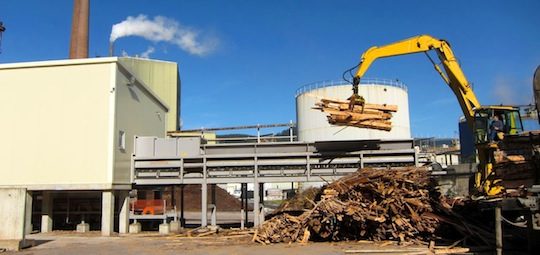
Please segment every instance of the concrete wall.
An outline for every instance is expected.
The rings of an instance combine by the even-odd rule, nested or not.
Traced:
[[[97,190],[118,188],[115,184],[129,184],[131,172],[129,161],[133,146],[133,135],[151,135],[163,137],[166,131],[166,105],[140,79],[137,74],[130,73],[118,63],[118,58],[97,58],[91,59],[48,61],[0,65],[0,114],[2,121],[0,128],[0,162],[4,163],[0,170],[0,187],[25,187],[31,190]],[[125,150],[119,149],[119,130],[125,131]],[[131,77],[135,77],[135,84],[131,86],[127,85]],[[128,185],[121,188],[131,188]]]
[[[451,196],[449,197],[459,196],[464,197],[469,195],[469,191],[472,186],[471,179],[476,171],[477,167],[476,163],[464,163],[466,164],[452,165],[447,168],[448,174],[436,177],[439,185],[440,192],[444,195]]]
[[[11,250],[19,250],[24,239],[25,231],[25,219],[26,189],[4,189],[0,188],[0,219],[2,219],[2,224],[0,228],[0,248]]]

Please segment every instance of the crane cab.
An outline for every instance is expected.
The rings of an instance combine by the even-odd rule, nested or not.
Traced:
[[[484,106],[475,110],[473,126],[474,136],[476,144],[488,143],[494,140],[495,141],[502,140],[499,134],[493,139],[491,126],[494,119],[498,118],[502,123],[502,129],[497,133],[503,133],[503,135],[513,135],[518,134],[524,131],[519,110],[519,107],[507,106]]]

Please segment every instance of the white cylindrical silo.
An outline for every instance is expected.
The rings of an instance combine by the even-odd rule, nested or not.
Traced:
[[[408,94],[406,86],[402,83],[394,80],[376,79],[363,79],[359,87],[359,94],[364,97],[367,103],[379,104],[398,105],[398,111],[393,114],[391,131],[387,131],[355,127],[335,126],[328,123],[325,113],[312,108],[322,99],[331,99],[345,101],[352,93],[352,85],[345,82],[335,82],[331,81],[308,84],[300,88],[296,94],[297,125],[298,129],[298,140],[307,142],[339,140],[378,139],[386,140],[393,139],[411,139],[409,115]]]

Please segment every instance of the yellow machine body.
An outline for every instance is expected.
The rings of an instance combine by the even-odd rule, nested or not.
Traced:
[[[502,117],[504,123],[506,134],[512,135],[517,134],[523,131],[518,108],[511,106],[482,106],[479,102],[460,66],[449,44],[444,40],[438,39],[428,35],[421,35],[382,46],[376,46],[371,48],[364,52],[353,80],[353,94],[350,98],[351,100],[362,98],[358,93],[358,87],[361,79],[374,61],[380,58],[392,57],[402,55],[417,53],[425,53],[433,64],[435,69],[444,81],[450,88],[456,97],[458,101],[469,126],[473,131],[479,161],[478,170],[475,177],[475,186],[478,192],[485,195],[496,195],[502,192],[505,188],[500,185],[500,180],[495,177],[493,171],[493,152],[498,149],[498,144],[488,140],[489,127],[489,119],[495,115]],[[440,64],[436,64],[427,53],[434,50],[440,60]]]

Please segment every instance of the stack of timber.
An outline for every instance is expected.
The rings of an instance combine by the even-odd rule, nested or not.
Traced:
[[[321,101],[317,103],[313,109],[321,110],[323,112],[327,113],[328,122],[334,125],[349,126],[390,131],[392,127],[392,122],[390,121],[393,112],[397,112],[397,105],[375,104],[354,105],[353,109],[349,109],[349,101],[339,101],[327,99],[321,99]]]
[[[535,173],[536,169],[533,161],[531,160],[532,156],[528,153],[518,154],[508,154],[508,151],[500,150],[493,153],[495,161],[494,168],[496,178],[502,180],[502,185],[507,189],[515,189],[524,186],[532,186],[535,182]]]
[[[441,196],[438,192],[428,170],[424,168],[411,168],[400,169],[362,169],[351,175],[342,178],[321,188],[315,199],[310,201],[311,206],[298,215],[292,215],[286,212],[276,215],[261,224],[254,234],[253,241],[261,243],[292,242],[305,242],[309,240],[326,241],[355,240],[368,240],[375,241],[392,240],[400,242],[407,242],[424,243],[439,238],[438,234],[443,224],[447,227],[455,225],[454,233],[461,237],[478,235],[470,232],[472,228],[462,227],[461,223],[452,218],[451,206]]]
[[[499,142],[499,150],[494,152],[494,165],[495,177],[502,180],[502,185],[507,189],[518,189],[522,187],[529,187],[536,183],[539,176],[537,170],[539,166],[539,160],[537,156],[535,156],[535,152],[539,150],[539,142],[536,134],[528,133],[506,136],[502,142]]]

